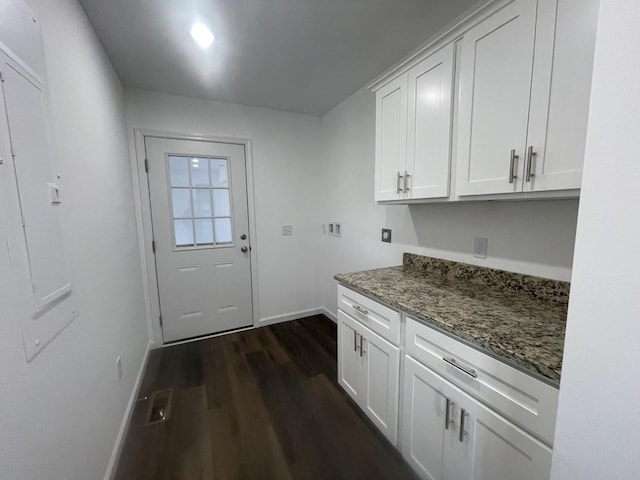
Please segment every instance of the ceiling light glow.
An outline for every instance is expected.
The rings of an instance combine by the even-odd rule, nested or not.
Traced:
[[[193,26],[190,33],[192,37],[201,48],[206,49],[212,44],[214,40],[214,36],[210,30],[205,25],[200,22],[196,22]]]

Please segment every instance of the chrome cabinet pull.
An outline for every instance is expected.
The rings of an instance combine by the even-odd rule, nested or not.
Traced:
[[[399,194],[403,192],[402,187],[401,185],[403,177],[399,171],[397,174],[397,194]]]
[[[527,157],[526,172],[525,179],[526,183],[531,181],[531,177],[533,177],[536,175],[533,171],[533,159],[537,154],[537,153],[533,151],[533,146],[529,146],[527,152]]]
[[[461,366],[461,365],[457,363],[455,359],[451,357],[447,358],[448,357],[442,357],[442,360],[463,372],[468,375],[474,378],[477,378],[477,374],[475,370],[467,367]]]
[[[354,352],[357,352],[357,333],[354,329]]]
[[[464,434],[465,436],[464,428],[466,412],[465,409],[461,409],[460,424],[459,441],[462,442],[464,441]]]
[[[364,356],[363,355],[363,337],[364,336],[360,335],[360,357]]]
[[[403,190],[406,194],[409,190],[408,184],[408,180],[410,176],[410,175],[405,169],[404,176],[404,186]]]
[[[367,315],[369,312],[358,305],[354,305],[353,308],[357,311],[362,314]]]
[[[449,425],[453,422],[450,417],[450,407],[454,405],[454,402],[452,401],[448,398],[446,398],[446,402],[445,421],[445,430],[449,430]]]
[[[514,183],[514,179],[518,177],[517,176],[515,172],[515,165],[516,161],[519,157],[520,156],[516,155],[516,151],[517,150],[513,149],[511,150],[510,159],[509,178],[509,182],[510,184]]]

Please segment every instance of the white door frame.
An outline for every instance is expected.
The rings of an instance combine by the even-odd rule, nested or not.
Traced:
[[[245,147],[246,174],[248,211],[249,215],[249,227],[253,317],[253,328],[259,319],[258,270],[258,248],[255,208],[253,169],[252,141],[248,138],[221,136],[206,136],[136,128],[133,131],[133,142],[131,142],[131,166],[141,262],[141,268],[147,317],[148,332],[150,341],[154,343],[154,347],[163,346],[164,342],[160,322],[160,305],[155,257],[152,247],[153,233],[151,219],[151,207],[147,174],[145,167],[146,154],[145,149],[145,138],[150,137],[182,140],[201,141],[237,144]]]

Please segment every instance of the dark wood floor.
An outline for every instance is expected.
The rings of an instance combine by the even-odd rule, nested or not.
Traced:
[[[323,315],[152,351],[141,389],[141,395],[173,387],[172,411],[167,422],[144,426],[149,402],[139,401],[134,411],[116,475],[116,480],[153,479],[179,480],[202,479],[416,479],[402,458],[357,408],[336,383],[336,325]]]

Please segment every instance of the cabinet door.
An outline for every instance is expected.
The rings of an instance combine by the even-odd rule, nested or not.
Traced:
[[[455,413],[456,438],[447,461],[448,478],[455,478],[461,480],[548,480],[550,475],[552,452],[549,448],[471,397],[461,392],[460,407],[465,409],[464,432],[463,441],[459,439],[462,410],[458,408]]]
[[[417,362],[409,356],[405,356],[405,363],[403,387],[402,448],[402,454],[407,461],[422,478],[428,480],[440,480],[444,478],[444,453],[446,437],[445,433],[453,429],[453,424],[445,425],[447,404],[447,399],[454,402],[458,395],[451,385],[426,367]],[[449,407],[451,414],[453,406],[450,402]]]
[[[423,60],[408,72],[408,120],[407,143],[407,169],[410,176],[408,180],[409,197],[413,199],[445,197],[449,195],[450,154],[452,99],[453,65],[454,45],[450,44]]]
[[[399,349],[365,327],[360,327],[359,332],[363,337],[362,355],[363,361],[362,367],[363,383],[362,407],[368,416],[393,445],[397,445],[398,407],[399,387],[398,383],[399,369]]]
[[[537,30],[543,32],[536,37],[550,38],[549,44],[536,45],[536,57],[534,81],[532,95],[528,144],[536,154],[531,160],[530,177],[525,174],[524,191],[545,191],[580,188],[585,148],[598,11],[598,0],[563,0],[559,2],[552,1],[540,3]],[[550,76],[550,81],[545,79],[544,75]],[[541,88],[535,88],[537,81]]]
[[[339,310],[338,313],[338,379],[339,383],[352,398],[359,404],[361,390],[360,383],[361,379],[359,373],[361,363],[359,350],[360,344],[358,332],[358,324],[347,315]]]
[[[402,197],[403,178],[406,162],[407,98],[407,75],[405,74],[391,82],[376,92],[376,120],[375,175],[375,201],[396,200]]]
[[[460,70],[459,118],[457,141],[457,193],[461,195],[504,193],[521,191],[528,120],[534,49],[536,13],[536,0],[515,0],[467,32],[462,40]],[[511,153],[513,149],[519,158],[515,159],[511,168]],[[510,173],[512,169],[516,177],[510,184]]]

